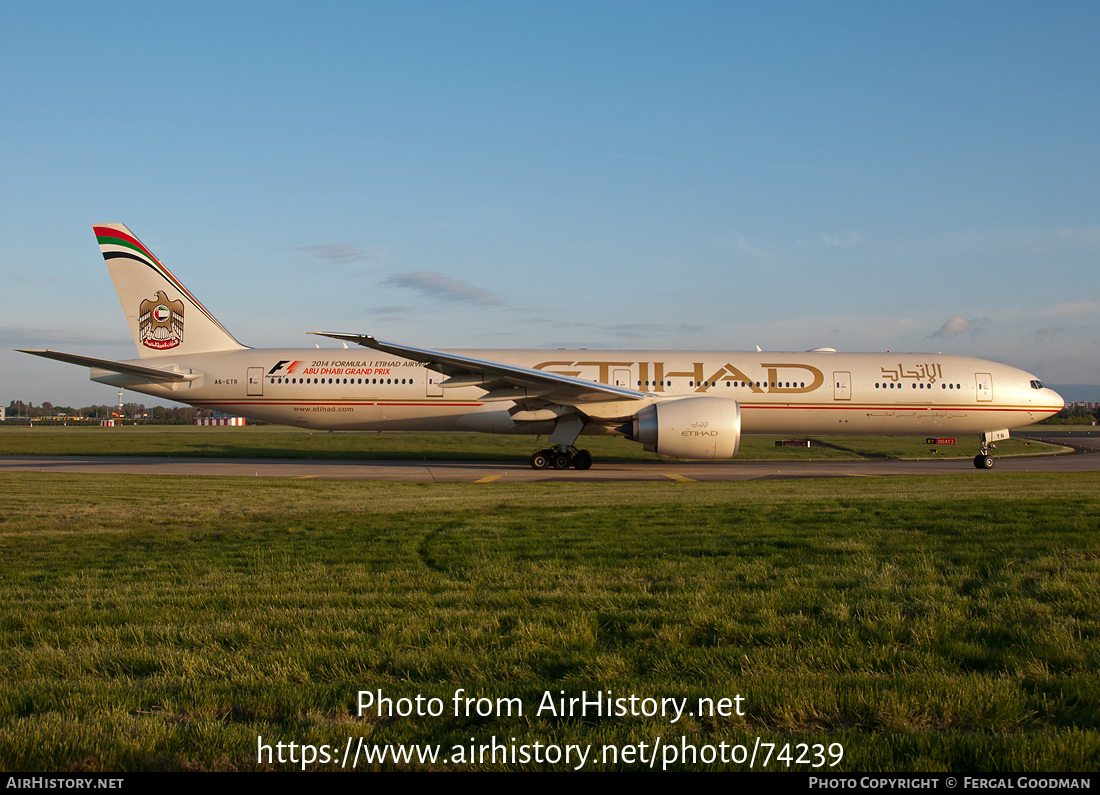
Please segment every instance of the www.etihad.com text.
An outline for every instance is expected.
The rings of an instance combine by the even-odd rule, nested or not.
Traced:
[[[267,742],[258,736],[257,762],[262,765],[292,765],[303,770],[313,766],[336,766],[344,769],[387,764],[432,766],[537,765],[566,766],[574,770],[597,766],[638,765],[656,769],[703,764],[748,765],[750,769],[802,765],[818,768],[835,766],[843,759],[844,750],[842,744],[780,743],[766,742],[757,737],[752,745],[727,743],[697,744],[682,736],[671,741],[658,736],[651,742],[606,744],[519,742],[513,737],[504,743],[495,736],[481,743],[471,737],[469,743],[446,746],[438,744],[374,744],[361,737],[348,737],[346,745]]]

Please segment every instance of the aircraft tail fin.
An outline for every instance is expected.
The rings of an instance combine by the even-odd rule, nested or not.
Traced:
[[[93,229],[112,278],[141,359],[191,353],[244,349],[241,345],[136,237],[125,225],[114,223],[94,224]]]

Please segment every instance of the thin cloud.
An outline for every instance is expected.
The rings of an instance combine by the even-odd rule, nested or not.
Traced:
[[[956,243],[977,250],[999,250],[1007,248],[1044,248],[1053,245],[1060,245],[1073,250],[1090,249],[1100,247],[1100,226],[1059,228],[1035,226],[1001,229],[973,229],[960,232]]]
[[[770,257],[769,252],[753,247],[747,243],[745,236],[739,235],[736,239],[737,248],[754,256],[763,257]]]
[[[1048,383],[1075,384],[1093,384],[1100,383],[1100,373],[1093,358],[1085,359],[1075,355],[1062,355],[1064,356],[1046,357],[1035,362],[1028,369]]]
[[[382,314],[393,315],[405,313],[411,311],[412,307],[401,305],[390,305],[386,306],[376,307],[370,311],[374,314]]]
[[[691,323],[665,324],[640,323],[642,324],[627,324],[605,325],[597,326],[602,333],[615,337],[656,339],[679,332],[699,332],[705,330],[707,326]]]
[[[1047,313],[1058,316],[1100,313],[1100,302],[1094,301],[1086,301],[1082,302],[1074,302],[1058,304],[1050,307],[1046,310]]]
[[[1034,336],[1038,341],[1042,342],[1060,335],[1064,332],[1064,328],[1060,327],[1045,327],[1034,332]]]
[[[861,236],[854,232],[848,232],[847,235],[831,234],[822,234],[822,241],[824,245],[832,247],[850,247],[855,246],[863,242]]]
[[[555,328],[563,329],[570,328],[589,328],[596,327],[597,324],[590,322],[579,322],[559,321],[547,320],[541,322],[548,322]]]
[[[349,264],[357,261],[374,259],[376,255],[347,243],[331,243],[297,247],[295,250],[305,252],[317,259],[334,264]]]
[[[754,257],[769,259],[772,257],[772,253],[756,247],[750,244],[746,235],[739,233],[731,233],[729,234],[721,234],[715,236],[715,241],[724,248],[735,249],[746,253]]]
[[[927,338],[949,340],[961,335],[966,335],[973,339],[981,335],[984,331],[984,325],[989,319],[971,321],[959,316],[953,316],[938,330]]]
[[[407,306],[402,306],[392,305],[390,306],[376,307],[370,310],[367,314],[368,318],[389,321],[402,319],[415,312],[412,308]]]
[[[647,324],[620,324],[605,327],[605,332],[617,337],[637,338],[645,336],[653,336],[659,333],[655,327]]]
[[[45,345],[100,343],[114,343],[129,342],[130,338],[126,338],[98,333],[90,334],[71,330],[39,329],[24,327],[0,327],[0,345],[39,346]]]
[[[939,330],[930,335],[931,338],[946,339],[951,339],[970,328],[970,322],[964,318],[958,316],[954,316],[947,321]]]
[[[1100,227],[1075,227],[1061,230],[1058,234],[1061,240],[1073,248],[1091,248],[1100,246]]]
[[[433,271],[416,271],[411,273],[390,275],[381,283],[385,286],[410,288],[417,291],[426,297],[451,302],[468,303],[485,306],[502,305],[502,301],[491,292]]]

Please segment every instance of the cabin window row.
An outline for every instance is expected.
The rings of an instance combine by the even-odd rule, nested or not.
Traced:
[[[726,387],[782,388],[805,388],[805,382],[764,382],[724,381]],[[671,387],[673,385],[671,381],[644,381],[639,380],[636,385],[640,386],[667,386]],[[688,381],[690,387],[714,387],[723,382],[714,381]]]
[[[285,384],[413,384],[412,379],[356,379],[292,378],[276,377],[271,379],[272,383]],[[805,388],[805,382],[754,382],[734,381],[724,381],[726,387],[783,388]],[[637,386],[673,386],[671,381],[639,381]],[[874,388],[891,389],[904,387],[899,383],[876,383]],[[689,386],[718,386],[719,381],[703,381],[699,382],[689,381]],[[961,384],[953,384],[941,383],[941,389],[961,389]],[[932,385],[911,383],[913,389],[933,389]]]
[[[901,389],[904,384],[890,382],[889,384],[876,382],[875,387],[884,389],[888,388],[892,389],[896,388]],[[924,383],[912,383],[911,386],[914,389],[933,389],[933,384],[924,385]],[[957,384],[941,383],[941,389],[961,389],[961,384]]]
[[[295,378],[275,377],[271,379],[271,383],[280,384],[389,384],[413,384],[413,379],[365,379],[361,378],[357,379],[309,378]]]

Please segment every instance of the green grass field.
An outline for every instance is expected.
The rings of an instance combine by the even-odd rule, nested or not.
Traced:
[[[669,745],[753,749],[757,740],[779,744],[767,769],[788,769],[780,751],[789,744],[796,769],[813,770],[813,745],[844,754],[838,765],[816,770],[1095,771],[1100,767],[1100,474],[1020,475],[986,472],[967,476],[727,483],[428,484],[0,474],[0,768],[8,770],[243,770],[296,767],[258,759],[259,741],[332,746],[335,760],[310,769],[336,768],[348,742],[441,748],[437,761],[358,763],[358,769],[569,769],[565,762],[452,760],[456,749],[498,741],[511,748],[572,744],[591,749],[586,770],[649,768],[648,762],[600,754],[662,744],[657,769],[748,769],[749,765],[668,760]],[[661,699],[742,698],[743,715],[564,717],[537,712],[545,692]],[[395,717],[357,711],[358,691],[441,699],[444,715]],[[453,715],[453,696],[460,688],[470,697],[520,699],[524,714]]]
[[[277,426],[224,427],[164,426],[80,427],[82,426],[0,426],[0,455],[144,455],[218,457],[317,458],[340,459],[524,460],[547,443],[544,438],[467,433],[422,433],[312,432]],[[890,458],[973,457],[979,449],[978,437],[959,437],[955,446],[940,446],[934,455],[924,437],[842,436],[813,438],[811,448],[775,447],[776,436],[744,436],[737,460],[853,460],[861,458]],[[640,445],[620,437],[582,436],[577,445],[591,450],[597,461],[659,460],[657,456],[644,451]],[[1012,439],[998,444],[997,456],[1028,455],[1060,449],[1037,442]]]

